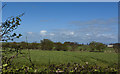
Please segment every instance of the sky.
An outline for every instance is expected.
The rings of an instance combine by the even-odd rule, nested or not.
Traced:
[[[119,2],[119,0],[0,0],[3,2]]]
[[[116,2],[4,2],[1,4],[8,4],[3,8],[2,13],[2,21],[5,21],[8,17],[12,16],[16,16],[20,14],[25,12],[25,15],[20,19],[22,20],[21,24],[18,28],[18,29],[13,32],[20,33],[23,35],[21,38],[13,40],[18,42],[25,41],[27,36],[29,42],[40,42],[40,40],[45,39],[49,39],[55,42],[63,42],[68,41],[73,42],[84,43],[88,43],[92,41],[95,41],[105,43],[113,43],[118,42],[118,3]]]

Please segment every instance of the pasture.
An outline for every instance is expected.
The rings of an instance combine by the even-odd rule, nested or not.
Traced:
[[[74,63],[78,63],[82,65],[86,63],[84,62],[87,62],[92,65],[97,64],[98,66],[102,66],[104,67],[108,66],[112,66],[116,63],[118,63],[118,54],[117,54],[113,52],[110,53],[106,52],[89,52],[71,51],[73,52],[69,51],[50,51],[34,50],[30,50],[30,55],[33,62],[36,66],[41,67],[39,66],[44,66],[52,64],[59,64]],[[30,65],[29,61],[24,58],[25,57],[19,57],[22,55],[18,55],[19,58],[16,57],[13,61],[12,63],[17,66],[20,66],[25,64]],[[28,56],[27,53],[28,52],[27,50],[22,50],[23,53],[26,53],[26,54],[21,54],[27,56]],[[11,54],[7,54],[7,56],[13,55]]]

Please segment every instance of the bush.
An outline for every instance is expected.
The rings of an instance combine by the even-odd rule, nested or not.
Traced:
[[[67,51],[68,49],[67,44],[63,44],[60,42],[56,42],[58,43],[54,43],[55,49],[55,50],[59,51],[63,50],[61,51]]]
[[[54,45],[54,44],[51,40],[47,39],[43,39],[45,40],[41,40],[41,49],[44,50],[52,50]]]
[[[116,53],[120,53],[120,43],[117,43],[113,45],[113,48]]]
[[[96,50],[100,52],[103,51],[106,47],[106,45],[102,43],[98,42],[94,42],[94,41],[89,44],[89,45],[91,49],[90,51],[95,51]]]

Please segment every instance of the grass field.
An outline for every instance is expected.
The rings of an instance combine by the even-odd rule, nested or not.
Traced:
[[[52,64],[57,64],[70,63],[74,63],[85,64],[85,62],[88,62],[90,64],[97,64],[97,65],[106,67],[107,66],[112,66],[113,64],[118,62],[118,55],[116,53],[112,53],[98,52],[87,52],[73,51],[75,52],[67,51],[48,51],[34,50],[30,50],[30,54],[33,62],[35,65],[39,67],[40,66],[42,66]],[[20,66],[25,64],[29,65],[30,64],[29,61],[28,62],[25,58],[21,57],[22,58],[17,58],[13,60],[13,63],[17,65],[15,66]],[[27,50],[26,50],[21,51],[27,53]],[[27,57],[27,54],[26,55]]]

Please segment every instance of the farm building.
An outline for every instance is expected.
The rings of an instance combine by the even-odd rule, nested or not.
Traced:
[[[109,45],[106,47],[112,48],[113,46],[114,45]]]

